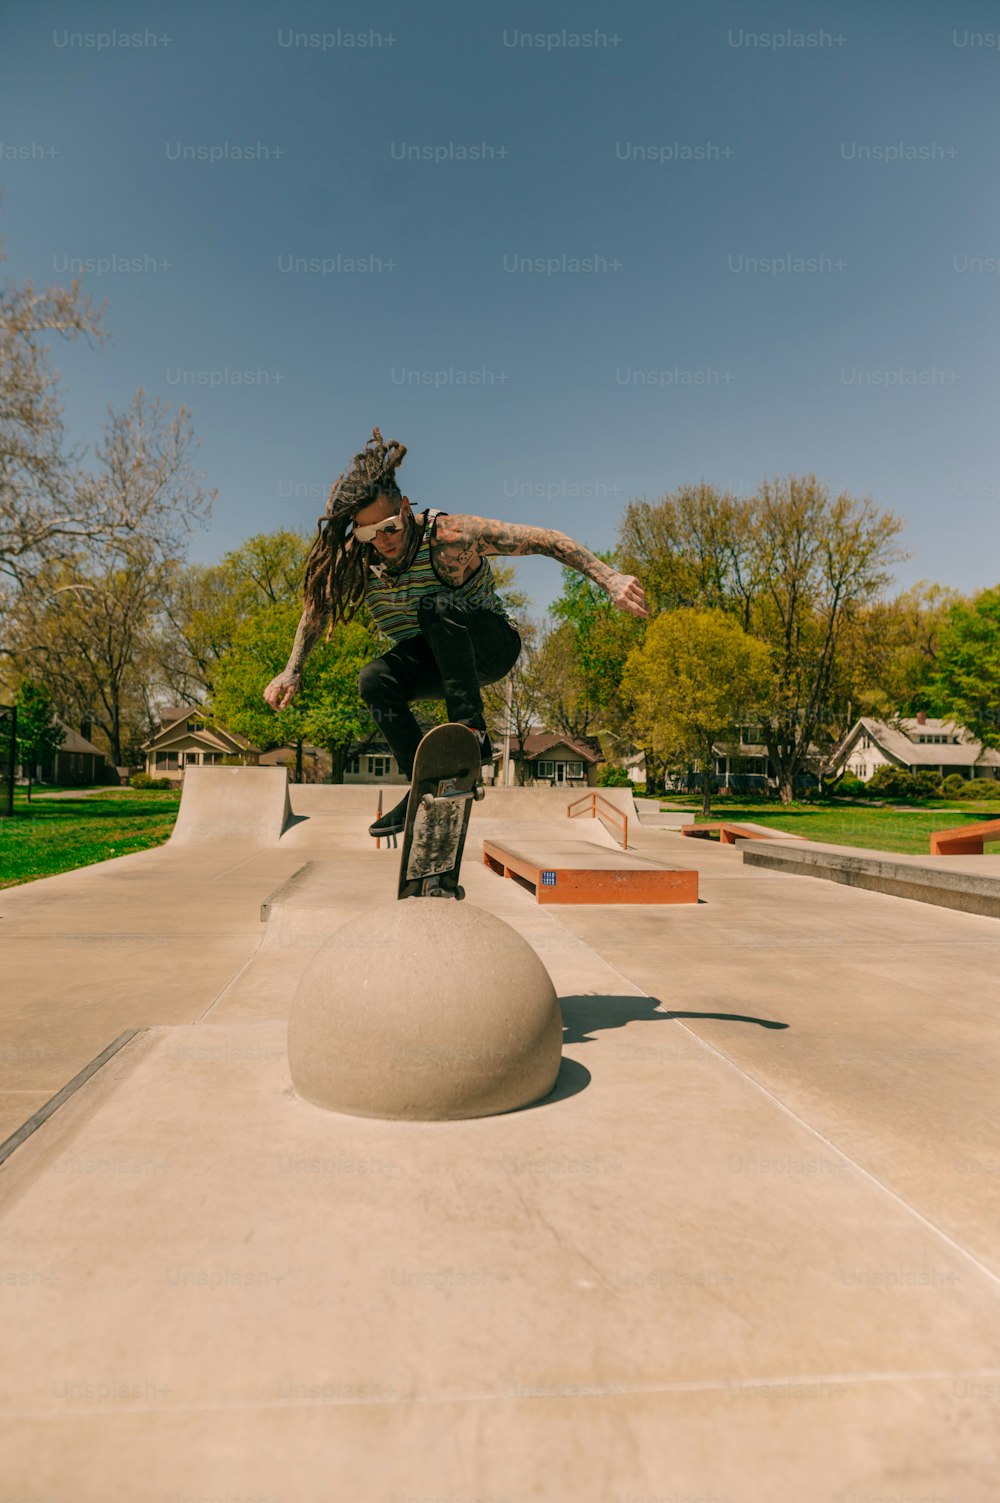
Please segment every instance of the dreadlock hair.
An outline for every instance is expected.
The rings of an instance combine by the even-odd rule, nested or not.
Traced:
[[[402,495],[395,478],[395,472],[407,452],[406,447],[394,440],[385,443],[376,426],[363,451],[355,455],[350,465],[332,486],[326,505],[326,514],[318,520],[318,532],[305,561],[304,586],[305,606],[321,619],[329,617],[325,640],[330,641],[335,623],[352,621],[363,601],[371,544],[361,544],[347,531],[356,513],[382,496],[402,500]]]

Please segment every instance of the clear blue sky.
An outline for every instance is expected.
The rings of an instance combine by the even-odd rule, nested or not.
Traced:
[[[911,559],[898,570],[901,586],[926,576],[968,591],[997,583],[1000,531],[998,387],[1000,10],[979,0],[661,4],[317,3],[25,4],[7,9],[0,66],[4,273],[16,281],[68,283],[73,259],[109,262],[82,281],[107,307],[108,346],[56,345],[72,438],[92,443],[111,405],[126,408],[136,388],[193,409],[200,468],[219,494],[210,531],[194,535],[191,558],[210,562],[254,531],[315,524],[332,481],[376,425],[410,447],[399,477],[412,502],[559,527],[594,548],[611,547],[625,502],[699,479],[749,492],[765,474],[807,471],[904,516]],[[518,568],[539,612],[560,592],[558,565],[532,558]]]

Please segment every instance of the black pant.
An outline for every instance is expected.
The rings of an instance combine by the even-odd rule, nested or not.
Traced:
[[[449,721],[475,721],[482,729],[485,724],[480,686],[502,680],[516,662],[522,645],[518,632],[498,612],[476,608],[447,589],[425,594],[418,606],[419,635],[406,639],[360,670],[359,691],[405,776],[411,776],[415,751],[423,734],[408,704],[415,699],[445,698]]]

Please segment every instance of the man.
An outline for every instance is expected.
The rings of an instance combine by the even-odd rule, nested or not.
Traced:
[[[349,621],[364,601],[377,627],[392,640],[392,648],[361,670],[358,689],[405,775],[410,778],[421,730],[409,706],[413,700],[444,697],[449,720],[471,726],[480,740],[482,762],[493,762],[480,688],[504,678],[516,662],[522,645],[515,623],[502,607],[488,559],[497,555],[547,554],[597,582],[620,608],[640,617],[649,615],[640,581],[611,568],[561,531],[427,509],[418,518],[395,481],[395,472],[407,449],[395,441],[384,444],[378,429],[333,488],[306,564],[304,609],[286,669],[268,684],[263,697],[277,711],[287,706],[299,686],[303,664],[328,619],[327,640],[338,620]],[[408,795],[369,828],[372,835],[386,835],[404,828]]]

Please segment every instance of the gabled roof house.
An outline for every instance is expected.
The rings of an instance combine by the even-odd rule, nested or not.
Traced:
[[[197,706],[163,707],[160,711],[161,728],[142,748],[146,755],[146,771],[153,777],[167,777],[179,782],[187,765],[221,765],[226,758],[238,757],[244,765],[258,765],[262,749],[254,745],[239,733],[218,726],[208,727],[203,712]]]
[[[968,780],[975,778],[996,778],[1000,773],[1000,752],[983,746],[964,726],[953,720],[932,718],[920,711],[915,717],[902,718],[891,726],[875,718],[861,717],[831,753],[829,764],[834,773],[848,773],[864,781],[868,780],[879,766],[888,765],[914,772],[927,769],[943,776],[956,774]]]

